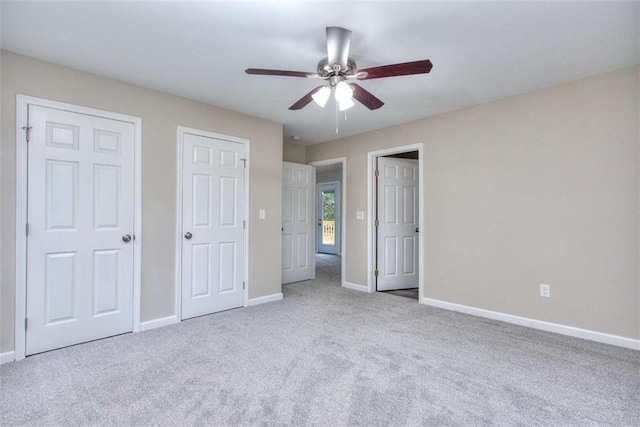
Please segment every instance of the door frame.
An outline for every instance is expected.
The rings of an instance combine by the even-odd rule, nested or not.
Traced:
[[[28,146],[24,139],[26,127],[28,123],[28,106],[33,105],[100,117],[134,124],[134,230],[133,303],[133,333],[140,332],[141,264],[142,230],[141,221],[142,204],[141,199],[141,169],[142,120],[138,117],[40,98],[17,94],[16,99],[16,213],[15,228],[16,233],[15,254],[16,258],[15,277],[15,316],[14,357],[16,361],[26,358],[26,331],[24,326],[26,317],[27,265],[27,240],[26,229],[28,209],[27,204],[28,169]]]
[[[183,182],[182,178],[183,146],[183,135],[188,134],[239,143],[244,145],[245,151],[246,166],[244,169],[244,193],[245,191],[243,219],[245,221],[243,242],[244,246],[243,257],[243,264],[244,280],[245,284],[243,292],[243,307],[247,307],[249,301],[248,297],[250,284],[249,279],[249,230],[250,224],[249,217],[249,196],[250,184],[249,180],[250,172],[250,140],[242,138],[181,126],[177,126],[177,177],[176,200],[175,269],[174,285],[175,293],[175,305],[174,309],[177,323],[182,321],[182,224],[183,217],[182,204],[182,186]]]
[[[341,250],[341,286],[346,288],[345,265],[346,267],[345,260],[347,251],[346,238],[347,221],[346,208],[347,180],[347,157],[338,157],[324,160],[309,162],[308,164],[316,167],[319,166],[324,166],[336,164],[342,164],[341,191],[340,197],[341,199],[341,234],[340,238]]]
[[[339,239],[338,243],[339,255],[342,256],[342,202],[340,181],[323,182],[318,184],[316,179],[316,211],[315,220],[316,226],[321,219],[320,216],[320,211],[322,204],[319,197],[320,195],[320,186],[334,186],[336,190],[335,192],[338,197],[338,204],[340,205],[340,209],[335,211],[335,217],[338,221],[333,221],[338,224],[339,233],[338,234]],[[319,253],[322,238],[322,233],[317,227],[316,229],[316,254]]]
[[[371,293],[376,292],[375,280],[376,251],[377,243],[376,238],[375,217],[377,198],[375,170],[376,166],[377,158],[389,155],[402,153],[412,151],[418,151],[418,178],[419,182],[418,189],[418,221],[420,230],[418,244],[418,250],[419,254],[418,259],[418,279],[419,295],[418,302],[422,301],[424,294],[424,233],[425,229],[424,224],[424,193],[425,189],[424,180],[424,144],[422,143],[408,145],[373,151],[367,153],[367,197],[368,203],[367,226],[367,292]]]

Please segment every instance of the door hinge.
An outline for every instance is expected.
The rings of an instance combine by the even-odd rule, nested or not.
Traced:
[[[32,128],[31,126],[25,126],[21,128],[26,131],[26,141],[28,142],[30,141],[30,137]]]
[[[379,227],[379,221],[377,218],[375,221],[375,227]]]
[[[243,290],[245,290],[246,286],[246,284],[243,280]]]
[[[27,330],[28,324],[28,318],[25,318],[25,324],[24,322],[25,331]]]
[[[243,220],[243,229],[246,229],[246,220]]]
[[[375,176],[378,177],[379,177],[379,171],[377,168],[375,171]]]
[[[377,278],[379,274],[379,273],[380,272],[376,269],[374,272],[374,274]]]
[[[26,236],[29,236],[29,225],[30,224],[26,223],[25,228],[25,232]]]
[[[246,163],[247,159],[245,158],[241,158],[243,159],[239,159],[243,162],[244,168],[246,168]]]

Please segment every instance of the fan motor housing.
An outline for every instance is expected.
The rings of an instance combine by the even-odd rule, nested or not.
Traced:
[[[357,68],[356,62],[350,57],[348,58],[347,65],[346,69],[342,69],[339,63],[334,65],[335,69],[328,63],[328,58],[326,57],[319,61],[317,68],[317,72],[320,76],[324,78],[328,78],[334,76],[348,76],[353,75]]]

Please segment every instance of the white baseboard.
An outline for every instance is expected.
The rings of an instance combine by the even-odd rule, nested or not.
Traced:
[[[141,322],[140,327],[140,331],[144,331],[161,327],[177,323],[179,322],[176,315],[172,315],[165,317],[151,320],[145,322]]]
[[[8,352],[0,353],[0,364],[9,363],[7,362],[12,362],[15,360],[15,356],[14,351],[10,351]]]
[[[278,301],[283,299],[283,294],[281,293],[277,293],[279,294],[274,294],[256,298],[250,299],[249,298],[248,306],[253,306],[266,303]]]
[[[348,289],[350,289],[364,292],[368,292],[368,288],[366,285],[362,285],[348,282],[344,282],[343,281],[342,286]]]
[[[627,348],[636,350],[640,350],[640,340],[593,331],[560,324],[507,314],[439,300],[427,298],[422,298],[421,303],[427,305],[453,311],[460,312],[481,317],[532,328],[593,341]]]

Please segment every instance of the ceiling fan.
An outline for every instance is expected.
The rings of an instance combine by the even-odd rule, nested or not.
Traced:
[[[328,56],[318,62],[317,73],[294,71],[249,68],[244,71],[248,74],[310,78],[326,80],[328,84],[319,86],[315,88],[289,107],[290,110],[300,110],[313,100],[323,108],[333,89],[340,110],[345,110],[354,105],[352,98],[358,101],[371,110],[377,109],[383,106],[383,102],[368,91],[356,83],[345,83],[349,80],[362,80],[429,73],[432,67],[431,60],[424,60],[358,69],[356,63],[349,55],[352,31],[339,27],[326,27],[327,52]]]

